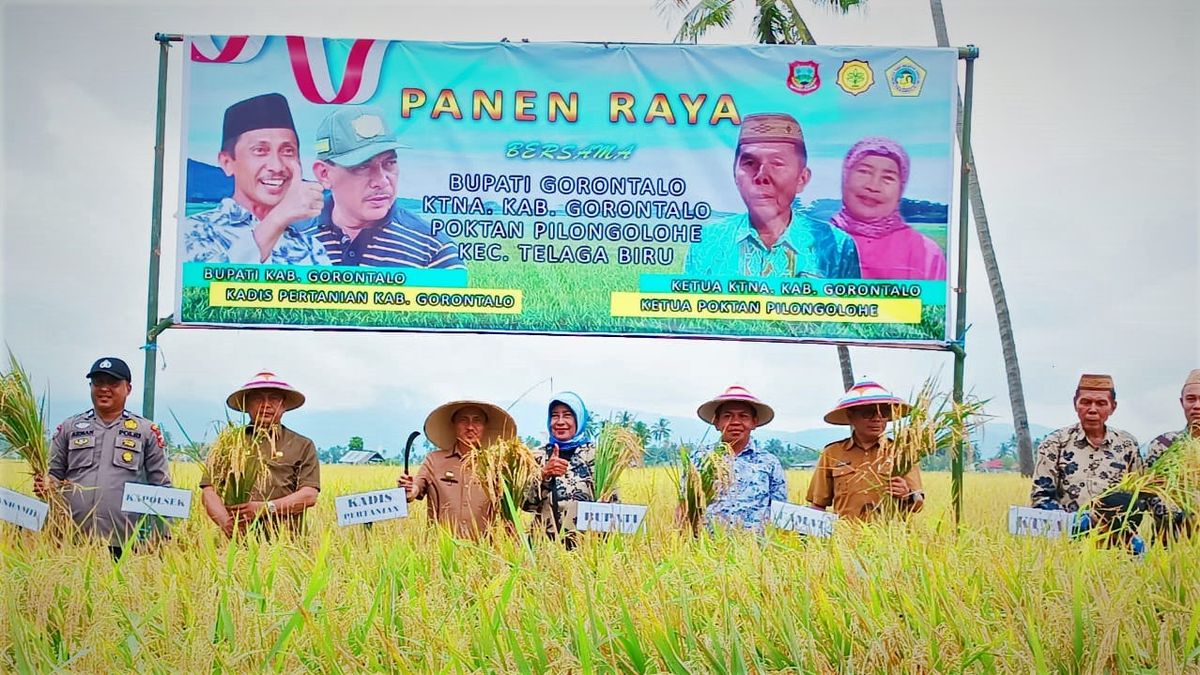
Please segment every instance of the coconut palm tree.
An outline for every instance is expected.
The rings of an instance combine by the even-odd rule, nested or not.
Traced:
[[[757,41],[764,44],[815,44],[815,40],[793,0],[751,0],[756,10],[754,28]],[[725,28],[729,26],[739,5],[745,4],[736,0],[659,0],[659,6],[665,9],[672,6],[685,11],[675,38],[675,42],[694,42],[712,28]],[[815,4],[836,9],[847,14],[851,8],[862,5],[865,0],[811,0]]]
[[[668,442],[671,436],[670,422],[664,417],[660,417],[651,428],[651,438],[661,443]]]
[[[979,246],[993,299],[1004,360],[1018,450],[1019,469],[1022,475],[1031,477],[1033,470],[1033,449],[1014,336],[1005,293],[991,238],[976,165],[972,152],[968,149],[966,162],[970,170],[967,177],[969,199],[976,228]],[[948,32],[941,0],[930,0],[931,14],[939,47],[950,47]],[[963,121],[961,98],[958,103],[957,125],[960,133]]]
[[[764,44],[817,44],[812,34],[793,0],[752,0],[756,10],[754,28],[757,41]],[[686,10],[674,39],[678,42],[695,42],[710,29],[728,27],[732,21],[737,5],[742,4],[733,0],[684,0],[659,0],[659,6],[665,9],[672,6]],[[851,358],[847,347],[838,345],[837,350],[844,390],[849,390],[855,382]],[[835,8],[845,15],[851,8],[862,5],[866,0],[811,0],[814,4]]]

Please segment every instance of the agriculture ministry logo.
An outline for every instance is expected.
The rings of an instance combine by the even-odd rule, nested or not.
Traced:
[[[819,64],[814,61],[798,61],[791,63],[787,83],[788,88],[794,92],[803,95],[809,94],[816,91],[821,83],[819,73]]]
[[[841,89],[847,93],[856,96],[865,92],[874,84],[874,74],[868,62],[859,60],[844,61],[837,74],[837,83]]]
[[[920,95],[925,80],[926,70],[914,61],[908,57],[904,57],[886,70],[886,76],[891,95],[899,97],[915,97]]]

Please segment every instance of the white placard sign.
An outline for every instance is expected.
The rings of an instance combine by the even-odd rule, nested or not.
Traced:
[[[833,525],[837,518],[835,514],[810,507],[786,502],[772,502],[771,513],[771,523],[779,528],[815,537],[830,537],[833,532]]]
[[[403,488],[390,489],[340,496],[335,499],[338,525],[343,526],[375,522],[408,517],[406,494]]]
[[[41,531],[48,514],[49,504],[5,488],[0,488],[0,520],[8,522],[35,531]]]
[[[121,510],[125,512],[145,514],[176,518],[188,518],[191,510],[192,493],[190,490],[129,482],[124,487]]]
[[[1013,535],[1053,538],[1065,537],[1069,532],[1074,514],[1058,510],[1052,511],[1020,506],[1010,506],[1008,517],[1009,531]]]
[[[643,505],[579,501],[578,506],[576,525],[577,529],[581,531],[611,532],[615,531],[624,534],[633,534],[638,530],[646,515],[648,507]]]

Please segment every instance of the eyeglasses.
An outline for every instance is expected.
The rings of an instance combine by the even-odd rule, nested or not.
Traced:
[[[853,415],[863,419],[871,419],[876,417],[885,418],[890,417],[890,408],[886,406],[878,405],[872,406],[861,406],[850,409]]]

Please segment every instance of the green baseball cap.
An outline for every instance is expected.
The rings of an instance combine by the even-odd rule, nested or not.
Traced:
[[[339,108],[326,117],[317,128],[315,149],[317,159],[346,167],[356,166],[385,151],[410,147],[399,143],[394,133],[386,123],[382,109],[376,106],[346,106]]]

